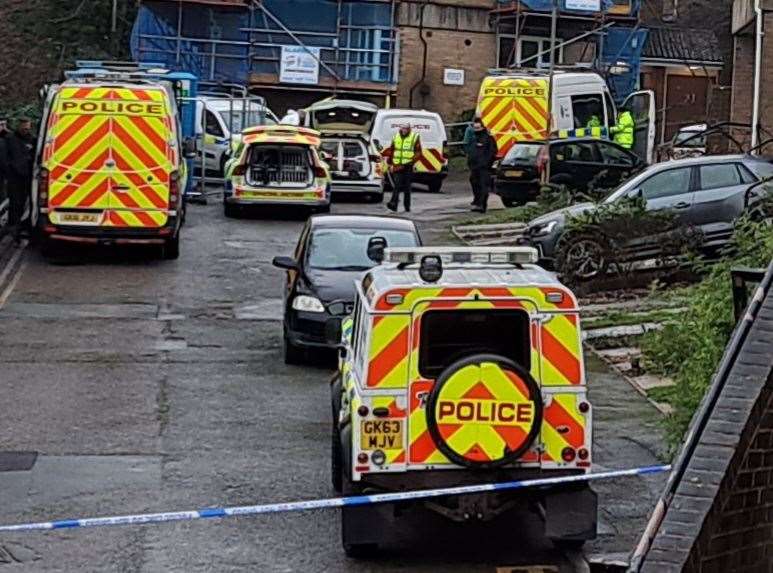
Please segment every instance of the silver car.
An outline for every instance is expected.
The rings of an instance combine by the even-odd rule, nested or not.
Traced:
[[[645,199],[647,211],[668,210],[676,214],[681,225],[700,229],[703,237],[702,248],[715,249],[726,244],[732,235],[735,221],[743,213],[747,199],[747,191],[758,182],[773,176],[773,164],[766,159],[748,155],[702,156],[701,157],[671,161],[655,164],[618,187],[600,203],[581,203],[543,215],[529,222],[521,242],[537,247],[543,264],[553,265],[559,242],[564,234],[568,216],[574,216],[597,209],[601,205],[614,203],[625,198],[640,197]],[[656,256],[657,252],[641,251],[639,258]],[[583,248],[594,249],[590,244]],[[652,244],[644,242],[652,250]]]

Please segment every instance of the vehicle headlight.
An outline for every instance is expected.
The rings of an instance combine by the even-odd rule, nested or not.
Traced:
[[[292,304],[292,308],[296,310],[308,312],[319,313],[325,312],[325,308],[319,299],[311,296],[299,295],[294,298]]]
[[[535,236],[542,236],[550,234],[554,230],[558,223],[557,219],[543,224],[533,226],[530,230],[530,235]]]

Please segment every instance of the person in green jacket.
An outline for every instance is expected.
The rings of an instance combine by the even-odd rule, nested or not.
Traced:
[[[634,143],[635,121],[631,111],[627,109],[622,109],[618,116],[617,125],[611,127],[610,132],[615,142],[627,149],[631,149]]]

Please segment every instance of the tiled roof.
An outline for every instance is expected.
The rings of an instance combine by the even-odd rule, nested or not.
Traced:
[[[646,60],[659,60],[667,62],[690,64],[711,64],[720,66],[724,63],[718,40],[713,30],[706,29],[660,28],[650,28],[647,43],[641,57]]]

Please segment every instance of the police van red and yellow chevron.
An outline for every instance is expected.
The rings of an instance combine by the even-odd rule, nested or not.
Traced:
[[[111,79],[98,81],[72,80],[50,88],[46,102],[38,170],[33,196],[37,227],[46,243],[53,240],[62,241],[157,244],[163,246],[165,257],[176,258],[179,253],[179,233],[182,217],[183,201],[182,194],[187,176],[175,101],[169,89],[158,82]]]
[[[520,248],[469,249],[426,247],[388,250],[384,263],[371,270],[358,284],[354,315],[344,324],[344,358],[332,392],[334,416],[333,483],[347,493],[461,485],[486,481],[582,474],[592,469],[592,410],[588,397],[582,354],[579,310],[575,296],[549,273],[534,265],[536,251]],[[595,536],[596,497],[589,488],[542,490],[534,501],[547,507],[546,524],[554,538],[578,541]],[[383,541],[389,510],[358,508],[344,511],[344,546],[350,549]],[[490,519],[506,511],[519,499],[501,494],[494,499],[472,498],[429,506],[454,520]],[[566,526],[566,499],[581,509]],[[370,525],[364,534],[359,525],[368,521]]]

